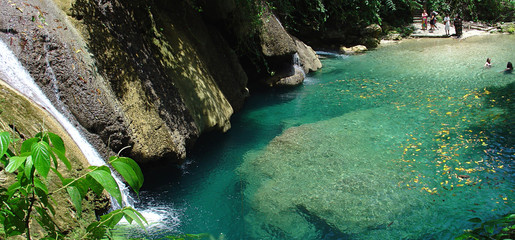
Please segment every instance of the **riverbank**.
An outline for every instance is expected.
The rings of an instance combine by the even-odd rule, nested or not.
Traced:
[[[460,39],[465,39],[469,37],[489,34],[503,32],[504,26],[513,25],[513,23],[507,23],[490,25],[482,23],[469,21],[465,21],[463,24],[463,33]],[[436,23],[436,29],[432,31],[426,30],[422,30],[420,23],[414,23],[410,26],[415,30],[410,36],[416,38],[441,38],[452,37],[457,38],[456,33],[454,26],[450,26],[450,35],[447,35],[445,31],[445,25],[441,23]]]

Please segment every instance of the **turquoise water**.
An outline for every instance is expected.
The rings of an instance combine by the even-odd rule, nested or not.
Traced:
[[[465,40],[441,39],[408,40],[402,43],[383,47],[359,56],[334,56],[323,59],[323,69],[310,75],[302,87],[252,94],[244,110],[233,117],[231,130],[225,134],[214,134],[201,138],[183,168],[159,165],[145,169],[146,182],[138,208],[159,212],[164,219],[150,227],[148,236],[154,238],[183,233],[207,233],[222,239],[450,239],[478,224],[466,220],[477,217],[488,220],[514,211],[514,135],[513,131],[515,75],[500,73],[508,61],[515,62],[515,36],[471,37]],[[483,63],[490,56],[494,66],[484,70]]]

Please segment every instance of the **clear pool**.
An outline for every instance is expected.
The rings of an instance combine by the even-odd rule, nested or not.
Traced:
[[[363,55],[329,57],[322,60],[324,67],[318,72],[309,74],[304,85],[296,88],[253,93],[243,110],[232,118],[233,127],[227,134],[214,134],[203,137],[182,168],[160,165],[145,169],[146,181],[138,208],[157,213],[157,222],[150,227],[147,237],[155,238],[186,233],[208,233],[216,238],[233,239],[450,239],[479,224],[467,220],[477,217],[486,221],[515,210],[514,164],[515,155],[514,136],[514,111],[515,74],[501,73],[508,61],[515,62],[515,35],[495,35],[458,40],[452,39],[430,39],[410,40],[376,49]],[[492,57],[493,68],[485,69],[483,65],[487,57]]]

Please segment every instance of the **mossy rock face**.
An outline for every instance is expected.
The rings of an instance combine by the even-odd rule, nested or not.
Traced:
[[[187,151],[203,131],[225,131],[230,128],[229,120],[235,109],[239,109],[248,95],[246,75],[239,63],[236,55],[229,47],[219,32],[206,26],[199,13],[184,1],[111,1],[100,4],[91,1],[79,0],[30,1],[12,0],[13,7],[0,9],[0,23],[7,23],[15,18],[21,20],[8,26],[10,32],[0,32],[0,36],[9,46],[55,106],[70,111],[64,114],[83,127],[90,142],[106,157],[129,145],[130,149],[123,152],[139,162],[158,160],[178,161],[185,158]],[[23,6],[22,10],[17,10],[16,6]],[[42,17],[32,18],[40,13]]]
[[[58,169],[65,177],[72,178],[78,177],[84,174],[89,163],[73,140],[56,120],[40,107],[27,99],[11,88],[0,79],[0,131],[8,131],[18,138],[25,139],[31,138],[37,133],[44,130],[55,133],[63,139],[66,149],[66,154],[72,165],[72,170],[68,171],[62,163]],[[61,229],[62,232],[67,234],[71,239],[83,235],[88,224],[96,220],[96,213],[101,213],[107,211],[111,205],[108,196],[95,197],[92,193],[83,204],[82,220],[77,218],[77,213],[72,205],[66,192],[62,191],[53,195],[54,203],[56,210],[56,214],[53,219]],[[60,181],[55,174],[49,174],[47,185],[50,191],[58,189],[61,186]],[[15,181],[15,174],[10,174],[3,171],[0,177],[0,184],[4,187],[11,184]],[[36,223],[35,225],[33,236],[42,236],[42,230]],[[21,144],[14,144],[14,148],[19,148]]]

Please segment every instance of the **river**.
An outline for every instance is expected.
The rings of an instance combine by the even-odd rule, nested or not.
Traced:
[[[317,72],[309,74],[304,84],[296,88],[252,93],[243,110],[232,117],[232,129],[224,134],[212,134],[202,137],[182,168],[160,165],[145,169],[146,182],[140,197],[139,208],[163,213],[162,221],[150,227],[147,237],[155,238],[186,233],[207,233],[219,239],[450,239],[480,224],[467,220],[477,218],[486,221],[514,211],[514,107],[515,74],[501,73],[508,61],[515,62],[515,35],[492,35],[459,40],[453,39],[415,39],[380,47],[363,55],[347,56],[334,54],[322,59],[323,68]],[[492,68],[482,67],[487,57],[492,58]],[[133,237],[139,234],[130,231]]]

